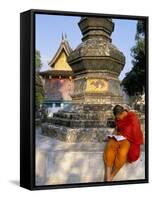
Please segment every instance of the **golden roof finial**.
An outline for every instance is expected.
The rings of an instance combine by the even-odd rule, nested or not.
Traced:
[[[65,40],[67,40],[67,34],[65,32]]]
[[[64,36],[62,31],[62,42],[64,40]]]

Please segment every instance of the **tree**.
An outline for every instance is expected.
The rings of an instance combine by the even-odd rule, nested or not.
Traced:
[[[36,50],[35,59],[35,67],[36,71],[39,71],[42,66],[41,58],[40,51],[38,50]]]
[[[145,24],[143,20],[139,20],[137,24],[135,40],[136,40],[136,43],[134,47],[132,47],[131,51],[131,55],[133,58],[132,62],[133,66],[132,70],[128,73],[126,73],[126,75],[121,84],[123,87],[126,93],[130,96],[138,96],[144,93],[145,87],[145,68],[146,64],[145,51]]]
[[[44,91],[42,82],[40,77],[38,73],[40,69],[42,66],[40,51],[38,50],[36,50],[35,59],[35,67],[36,71],[35,72],[35,99],[36,107],[39,107],[40,103],[41,105],[44,99]]]

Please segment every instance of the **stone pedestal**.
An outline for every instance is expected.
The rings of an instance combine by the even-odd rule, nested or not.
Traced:
[[[102,142],[103,139],[107,133],[113,132],[113,128],[114,126],[111,116],[112,118],[111,111],[112,107],[111,105],[99,104],[74,104],[63,110],[56,113],[54,113],[53,118],[48,119],[48,122],[42,124],[42,131],[44,135],[47,135],[51,137],[56,138],[62,141],[71,142]]]

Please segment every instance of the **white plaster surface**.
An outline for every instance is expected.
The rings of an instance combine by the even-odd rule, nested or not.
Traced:
[[[103,152],[105,143],[99,144],[101,143],[66,143],[46,136],[40,135],[39,130],[36,134],[36,185],[46,185],[61,184],[74,183],[97,182],[104,182],[104,171]],[[142,151],[140,159],[132,164],[126,163],[116,176],[113,181],[126,180],[131,180],[144,179],[145,173],[145,162],[144,157],[145,159],[144,151]]]

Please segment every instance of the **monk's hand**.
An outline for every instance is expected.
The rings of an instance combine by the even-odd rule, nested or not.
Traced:
[[[123,135],[118,131],[117,131],[117,135]]]

